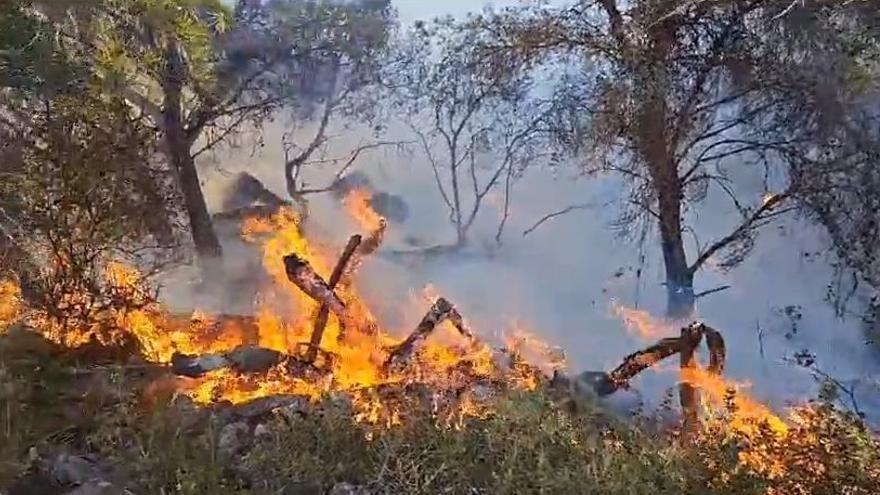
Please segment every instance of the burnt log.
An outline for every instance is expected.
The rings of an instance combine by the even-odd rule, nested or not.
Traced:
[[[286,356],[277,351],[270,349],[253,346],[241,346],[228,353],[224,356],[230,363],[230,367],[237,372],[246,373],[262,373],[268,371],[282,362]]]
[[[360,257],[366,257],[378,250],[384,240],[384,238],[387,228],[387,222],[385,218],[381,218],[379,225],[363,242],[360,246],[357,252]]]
[[[700,323],[684,328],[680,337],[666,338],[649,347],[626,356],[621,364],[607,375],[607,379],[596,380],[597,392],[601,395],[607,395],[627,386],[630,380],[646,369],[663,360],[677,353],[685,353],[683,364],[693,361],[693,353],[705,335],[710,354],[709,372],[718,375],[722,375],[726,356],[726,347],[722,336],[718,331],[704,324]]]
[[[683,418],[683,430],[686,434],[695,432],[699,425],[699,414],[698,410],[699,398],[699,392],[695,385],[686,380],[682,380],[679,386],[679,395]],[[680,346],[680,367],[682,371],[697,369],[696,350],[703,338],[703,333],[700,326],[694,325],[681,329]]]
[[[472,334],[464,326],[461,316],[449,301],[442,297],[437,299],[412,333],[400,344],[391,351],[385,365],[386,370],[403,365],[408,361],[422,343],[437,326],[448,320],[465,336],[472,339]]]
[[[327,303],[322,303],[317,315],[306,356],[305,361],[311,363],[315,361],[323,336],[329,316],[329,307]],[[327,285],[331,291],[335,289],[345,271],[350,259],[361,244],[362,239],[360,235],[355,235],[350,238],[331,275]]]
[[[286,255],[283,259],[288,279],[293,283],[301,290],[315,300],[327,307],[341,318],[345,318],[345,305],[338,297],[327,283],[314,270],[308,262],[294,253]]]
[[[208,354],[197,356],[174,353],[171,360],[172,368],[172,372],[177,375],[193,378],[197,378],[209,372],[231,366],[232,363],[223,355],[219,354]]]

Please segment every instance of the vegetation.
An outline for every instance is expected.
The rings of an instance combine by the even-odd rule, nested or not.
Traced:
[[[768,428],[747,437],[722,414],[710,422],[702,435],[688,442],[657,428],[620,424],[592,405],[573,415],[559,408],[550,398],[537,392],[498,397],[491,416],[449,423],[418,409],[403,424],[389,428],[354,422],[344,402],[331,401],[314,406],[311,413],[290,418],[279,415],[265,419],[266,430],[250,451],[242,455],[225,453],[220,446],[222,420],[198,415],[180,396],[144,395],[144,388],[161,371],[128,367],[94,368],[87,374],[72,373],[74,361],[57,358],[57,349],[34,334],[14,329],[0,340],[0,490],[25,483],[31,457],[59,447],[93,454],[111,465],[132,493],[229,494],[321,493],[344,481],[388,494],[468,493],[633,494],[667,493],[760,494],[871,494],[880,486],[880,444],[857,419],[822,403],[800,410],[798,423],[782,438]]]
[[[114,482],[138,494],[229,494],[325,493],[344,481],[374,493],[556,493],[871,494],[880,492],[880,441],[858,416],[836,409],[830,396],[796,409],[780,421],[744,421],[733,391],[722,409],[710,411],[699,430],[683,432],[648,415],[625,423],[591,401],[570,412],[550,390],[498,394],[485,414],[446,414],[413,404],[393,426],[358,421],[345,397],[330,395],[296,415],[262,415],[253,445],[229,450],[234,424],[183,396],[164,367],[139,357],[131,315],[156,299],[148,278],[193,253],[206,269],[223,251],[202,191],[196,160],[281,117],[289,128],[314,123],[314,137],[296,145],[285,132],[284,186],[292,200],[332,188],[308,188],[300,174],[327,146],[334,121],[341,131],[366,122],[377,135],[387,131],[378,118],[405,124],[413,153],[425,159],[455,231],[455,248],[473,241],[475,221],[492,193],[502,191],[501,220],[494,238],[500,243],[513,199],[513,185],[527,168],[544,164],[623,174],[627,181],[620,226],[658,230],[665,265],[669,317],[690,317],[696,305],[695,275],[712,260],[729,269],[747,257],[759,230],[783,214],[799,212],[827,229],[842,273],[851,274],[852,290],[866,285],[875,297],[880,288],[877,94],[878,43],[876,2],[598,0],[509,10],[419,24],[399,37],[390,1],[241,0],[233,7],[219,0],[17,0],[0,4],[0,495],[69,490],[46,476],[42,463],[60,450],[94,455],[113,470]],[[726,235],[692,250],[685,247],[689,222],[709,193],[729,197],[739,218]],[[748,168],[765,177],[763,196],[744,197],[734,177]],[[36,333],[17,320],[22,306],[40,316]],[[381,143],[357,147],[336,179],[349,169],[360,153]],[[372,244],[379,245],[386,225],[378,218]],[[142,333],[161,340],[163,327]]]

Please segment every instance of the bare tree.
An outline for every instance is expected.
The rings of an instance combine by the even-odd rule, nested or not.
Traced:
[[[419,24],[401,43],[396,54],[386,68],[386,80],[394,113],[414,134],[418,149],[431,168],[439,194],[449,211],[449,219],[455,229],[455,246],[461,246],[468,242],[468,234],[490,192],[501,188],[503,196],[501,220],[495,238],[500,242],[508,216],[513,183],[528,165],[550,158],[546,118],[549,114],[548,104],[531,98],[532,80],[527,74],[501,57],[486,65],[474,49],[484,33],[471,28],[469,22],[457,23],[450,19],[440,19],[431,24]]]
[[[781,24],[780,16],[798,14],[809,8],[812,15],[829,15],[818,7],[771,1],[633,1],[600,0],[577,2],[567,7],[512,10],[484,17],[483,29],[498,36],[483,45],[484,56],[494,60],[502,53],[524,65],[546,64],[562,72],[558,85],[559,113],[554,120],[560,141],[581,156],[591,169],[621,173],[631,186],[621,220],[624,225],[647,218],[658,225],[666,274],[668,316],[682,318],[692,315],[695,303],[694,276],[712,258],[723,268],[733,267],[749,253],[758,229],[794,208],[793,200],[819,171],[827,174],[839,160],[827,160],[818,153],[810,88],[787,76],[782,68],[791,67],[804,56],[805,48],[790,36],[779,35],[773,23]],[[728,197],[741,218],[725,235],[697,247],[690,260],[686,249],[687,213],[712,190]],[[764,167],[765,175],[785,177],[778,185],[766,181],[765,190],[749,197],[737,188],[730,172],[747,165]],[[800,131],[785,119],[791,116],[806,127]]]

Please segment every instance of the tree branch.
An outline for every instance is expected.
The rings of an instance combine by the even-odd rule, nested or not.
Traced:
[[[754,228],[763,220],[772,216],[773,210],[779,205],[791,196],[790,190],[784,193],[774,195],[764,202],[762,206],[756,210],[753,214],[745,218],[743,222],[730,234],[710,245],[689,268],[689,272],[693,274],[710,258],[719,251],[727,246],[743,237],[745,234]]]

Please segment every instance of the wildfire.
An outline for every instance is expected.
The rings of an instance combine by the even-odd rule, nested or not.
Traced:
[[[661,337],[668,336],[676,332],[678,329],[666,321],[651,315],[648,311],[628,307],[613,301],[611,309],[612,314],[618,318],[622,319],[627,329],[644,339],[655,339]]]
[[[19,317],[21,310],[20,290],[18,285],[12,281],[0,280],[0,332],[4,331],[10,325]]]
[[[371,193],[365,189],[357,188],[350,191],[346,196],[343,201],[347,213],[366,231],[371,232],[375,231],[381,227],[386,220],[374,210],[371,205]]]
[[[334,291],[350,315],[362,328],[345,328],[334,314],[328,318],[321,345],[324,373],[297,374],[280,365],[263,374],[237,373],[229,369],[212,370],[199,378],[178,380],[178,388],[200,404],[224,401],[239,403],[274,394],[303,395],[316,400],[336,391],[351,397],[357,419],[373,422],[385,421],[391,424],[399,420],[397,412],[377,393],[382,387],[418,383],[438,392],[462,390],[469,379],[500,379],[501,373],[493,360],[495,352],[487,345],[466,339],[447,322],[441,325],[423,345],[413,363],[404,370],[389,372],[384,366],[391,350],[402,341],[379,328],[374,316],[354,288],[350,277],[343,276]],[[303,343],[309,343],[320,304],[288,281],[283,259],[286,254],[294,253],[308,262],[318,275],[327,281],[336,253],[303,237],[297,215],[289,210],[282,210],[273,216],[248,218],[242,225],[242,235],[245,240],[261,246],[263,267],[272,281],[259,292],[257,314],[253,317],[212,317],[196,313],[189,318],[173,317],[154,305],[119,314],[117,324],[137,337],[149,358],[162,363],[170,362],[175,353],[194,355],[223,354],[241,346],[255,345],[291,356],[301,356]],[[347,211],[365,228],[384,229],[384,219],[371,210],[366,192],[356,190],[346,198]],[[108,272],[108,281],[122,287],[135,287],[138,281],[138,272],[114,265]],[[537,383],[528,370],[514,369],[503,379],[523,388],[533,388]],[[481,415],[479,401],[466,394],[461,399],[458,412],[465,415]],[[550,349],[532,335],[517,341],[520,349]]]

